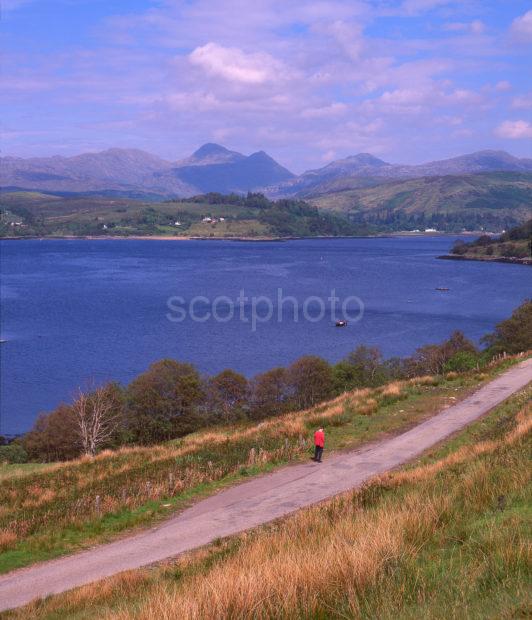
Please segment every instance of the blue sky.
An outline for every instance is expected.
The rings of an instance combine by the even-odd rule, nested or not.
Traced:
[[[519,156],[532,157],[532,5],[527,1],[453,0],[305,0],[2,0],[2,153],[24,157],[74,154],[114,147],[140,148],[172,160],[184,158],[204,142],[213,141],[246,153],[262,149],[296,172],[324,165],[331,160],[366,151],[394,163],[417,163],[487,148],[503,149]]]

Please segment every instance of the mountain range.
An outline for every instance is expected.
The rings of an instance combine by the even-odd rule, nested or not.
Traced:
[[[247,156],[219,145],[209,143],[204,145],[187,158],[176,162],[171,162],[140,150],[112,148],[98,153],[89,153],[71,157],[28,158],[6,157],[0,158],[0,186],[5,187],[57,192],[95,192],[99,191],[132,192],[143,192],[184,197],[210,192],[246,192],[254,188],[281,183],[295,176],[262,151]]]
[[[113,192],[127,194],[141,193],[185,197],[208,192],[228,193],[233,192],[262,191],[270,197],[294,196],[307,198],[327,193],[378,185],[395,180],[452,175],[464,175],[499,171],[518,172],[532,172],[532,159],[515,157],[503,151],[485,150],[444,160],[415,165],[391,164],[365,152],[335,161],[321,168],[294,175],[263,151],[256,152],[248,156],[213,143],[206,143],[186,159],[172,162],[140,150],[113,148],[97,153],[88,153],[70,157],[54,156],[50,157],[26,158],[8,156],[0,158],[0,185],[4,188],[26,189],[53,192]]]

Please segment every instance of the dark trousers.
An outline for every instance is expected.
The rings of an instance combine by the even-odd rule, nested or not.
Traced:
[[[323,452],[324,448],[316,445],[315,447],[315,451],[314,460],[318,462],[321,462]]]

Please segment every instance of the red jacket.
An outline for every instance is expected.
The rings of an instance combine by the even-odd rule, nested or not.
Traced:
[[[315,445],[324,448],[324,444],[325,438],[324,433],[325,432],[317,430],[314,435],[314,439]]]

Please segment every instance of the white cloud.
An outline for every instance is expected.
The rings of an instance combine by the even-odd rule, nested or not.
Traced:
[[[503,138],[515,139],[532,138],[532,123],[522,120],[510,121],[508,120],[501,123],[495,130],[496,135]]]
[[[520,39],[524,40],[528,40],[532,41],[532,10],[530,10],[523,15],[513,20],[511,27],[511,30],[514,35]]]
[[[194,49],[188,57],[191,63],[202,68],[209,74],[219,77],[231,82],[246,84],[261,84],[281,78],[285,75],[286,71],[281,63],[268,54],[264,53],[254,53],[248,54],[237,48],[224,47],[213,42],[209,42],[205,45]]]

